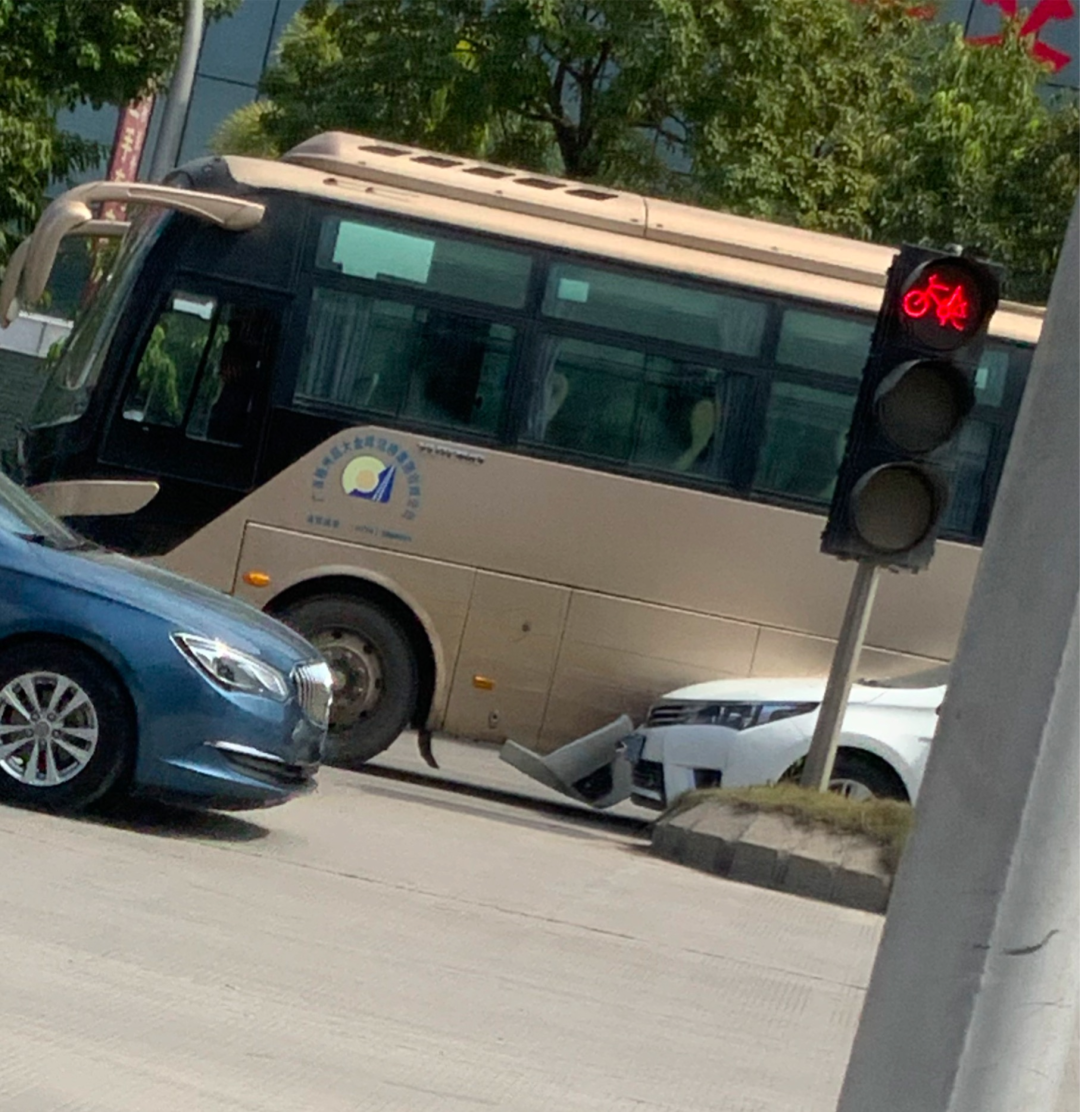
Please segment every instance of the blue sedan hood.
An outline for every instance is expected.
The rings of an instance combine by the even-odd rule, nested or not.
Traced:
[[[39,554],[33,561],[36,574],[45,574],[68,587],[93,593],[156,615],[175,626],[176,630],[212,637],[286,667],[301,661],[317,659],[319,654],[300,636],[276,620],[243,602],[156,566],[104,550],[62,551],[27,545]]]

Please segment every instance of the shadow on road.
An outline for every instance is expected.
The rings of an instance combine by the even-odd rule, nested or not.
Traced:
[[[200,811],[148,800],[126,800],[94,813],[88,812],[78,816],[79,820],[163,838],[196,839],[227,842],[248,842],[260,840],[268,836],[268,829],[247,819],[232,814],[215,811]]]
[[[365,791],[467,813],[520,825],[536,825],[537,816],[562,820],[564,832],[572,834],[575,825],[581,828],[600,827],[643,837],[649,821],[557,802],[550,802],[500,789],[455,781],[438,776],[369,764],[357,771]],[[515,810],[521,817],[516,819],[508,814],[497,816],[490,811],[471,807],[465,800],[469,798],[504,805]],[[433,794],[424,800],[396,791],[391,784],[395,781],[435,790],[442,799]],[[465,797],[460,801],[451,801],[454,796]]]

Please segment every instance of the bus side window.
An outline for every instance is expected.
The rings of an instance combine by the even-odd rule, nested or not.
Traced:
[[[776,356],[777,363],[796,368],[852,378],[860,377],[869,353],[873,323],[835,314],[793,308],[784,310],[779,335]]]
[[[176,428],[182,425],[190,396],[213,333],[217,301],[213,298],[176,292],[155,322],[124,401],[122,412],[124,419],[141,423]]]
[[[421,328],[417,361],[406,406],[406,414],[436,423],[496,432],[501,414],[511,353],[515,332],[512,328],[456,313],[429,310]]]
[[[993,429],[985,422],[973,417],[963,425],[955,442],[948,444],[936,454],[937,462],[951,474],[951,498],[943,523],[943,531],[958,533],[963,536],[976,536],[979,523],[979,517],[985,502],[985,478],[993,443]]]
[[[760,354],[767,318],[767,305],[761,300],[684,286],[665,280],[561,262],[552,265],[541,311],[548,318],[693,346],[709,351],[752,357]]]
[[[639,388],[644,375],[646,356],[637,351],[549,335],[543,342],[526,433],[526,439],[567,450],[624,462],[629,458],[632,449]]]
[[[464,313],[365,297],[357,293],[315,288],[303,356],[294,399],[297,403],[326,403],[357,412],[368,411],[455,428],[467,428],[494,434],[498,429],[516,330],[505,324],[495,323]]]
[[[764,436],[753,484],[755,490],[826,503],[831,499],[856,396],[823,388],[777,381],[772,387],[766,418]]]
[[[725,434],[737,421],[746,382],[744,376],[728,374],[717,368],[650,357],[639,407],[637,430],[632,462],[643,467],[685,474],[697,474],[719,479],[727,477],[719,473],[723,465]]]
[[[730,411],[737,392],[731,385],[742,376],[727,375],[718,368],[674,360],[629,349],[549,336],[543,344],[525,435],[527,440],[628,464],[639,470],[698,474],[719,480],[724,432],[730,424]]]
[[[990,343],[982,353],[974,382],[974,386],[977,406],[1001,407],[1004,398],[1010,363],[1008,350]]]
[[[313,291],[308,316],[305,345],[293,400],[298,403],[325,403],[355,411],[367,410],[396,416],[407,386],[409,368],[415,360],[414,308],[409,305],[370,298],[355,292],[316,287]]]

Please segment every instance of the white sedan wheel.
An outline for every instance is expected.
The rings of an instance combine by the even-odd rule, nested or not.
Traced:
[[[872,800],[876,797],[869,787],[859,781],[843,778],[833,778],[829,784],[829,790],[857,802]]]

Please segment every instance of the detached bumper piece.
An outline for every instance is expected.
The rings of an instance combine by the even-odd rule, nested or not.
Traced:
[[[505,742],[500,751],[500,758],[540,783],[574,799],[600,809],[612,806],[626,799],[630,793],[629,762],[619,754],[619,745],[632,731],[632,723],[627,716],[622,717],[596,731],[543,756],[512,741]]]

